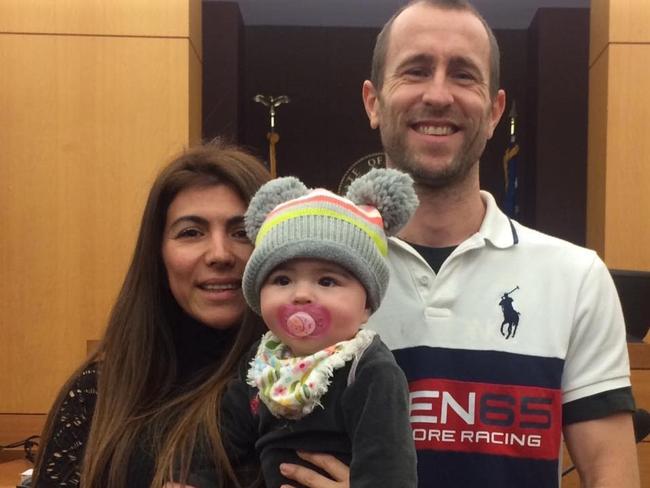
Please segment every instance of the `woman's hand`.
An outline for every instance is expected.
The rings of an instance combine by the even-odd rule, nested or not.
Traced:
[[[315,471],[303,466],[294,464],[284,463],[280,464],[280,470],[282,475],[307,487],[312,488],[349,488],[350,484],[349,479],[349,467],[332,455],[316,453],[299,452],[297,454],[301,458],[318,467],[329,474],[330,478],[323,476]],[[292,485],[284,484],[280,488],[294,488]]]

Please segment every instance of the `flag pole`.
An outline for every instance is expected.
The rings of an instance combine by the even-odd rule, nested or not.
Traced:
[[[269,143],[269,170],[273,179],[277,176],[276,146],[280,138],[279,134],[275,129],[275,122],[276,110],[279,106],[290,102],[289,96],[283,95],[277,97],[258,94],[253,99],[254,101],[262,104],[268,108],[270,121],[270,129],[266,136]]]
[[[518,182],[517,159],[520,149],[517,140],[517,116],[516,101],[513,100],[508,116],[509,124],[509,143],[503,157],[504,187],[504,210],[507,215],[511,217],[516,217],[519,212],[519,207],[517,203]]]

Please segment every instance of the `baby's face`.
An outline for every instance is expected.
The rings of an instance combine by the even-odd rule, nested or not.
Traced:
[[[368,319],[370,314],[366,304],[366,291],[357,278],[340,266],[328,261],[312,259],[294,259],[279,265],[268,276],[261,289],[261,308],[262,316],[267,326],[283,343],[287,345],[295,356],[307,356],[341,341],[351,339]]]

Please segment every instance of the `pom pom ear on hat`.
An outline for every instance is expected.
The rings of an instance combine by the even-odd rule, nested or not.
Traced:
[[[280,204],[307,194],[309,190],[301,181],[294,177],[285,177],[277,178],[266,183],[259,189],[251,200],[244,218],[245,228],[248,238],[254,243],[258,233],[265,220],[268,215],[276,206]]]
[[[375,168],[352,182],[346,195],[349,200],[358,205],[368,205],[377,208],[383,219],[385,232],[389,236],[395,235],[409,220],[417,207],[419,202],[413,187],[413,180],[410,175],[394,169],[383,169]]]

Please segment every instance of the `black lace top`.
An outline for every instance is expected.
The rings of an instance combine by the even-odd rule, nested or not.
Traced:
[[[37,484],[38,488],[61,487],[80,487],[81,464],[97,397],[97,384],[98,364],[92,363],[76,379],[56,415],[50,438],[46,441],[42,468]],[[235,330],[221,331],[207,327],[192,320],[184,319],[178,328],[176,338],[178,362],[178,385],[191,384],[207,368],[213,369],[231,346]],[[129,487],[148,487],[153,475],[154,461],[144,444],[135,446],[128,468],[127,477]]]
[[[89,433],[90,423],[94,409],[97,395],[96,384],[97,369],[95,364],[92,364],[81,373],[72,386],[61,406],[58,413],[50,440],[47,444],[42,469],[42,475],[37,486],[78,487],[80,482],[80,463],[83,456],[84,445]]]

